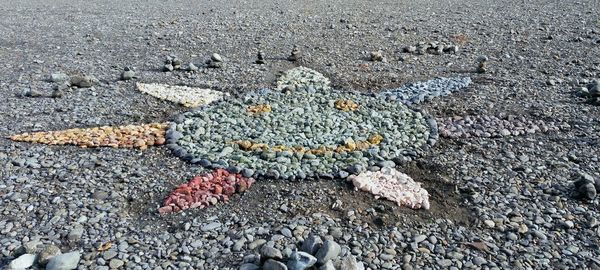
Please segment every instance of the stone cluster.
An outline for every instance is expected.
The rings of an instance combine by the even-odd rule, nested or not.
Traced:
[[[298,88],[307,88],[311,87],[317,90],[326,90],[330,89],[330,80],[322,74],[314,70],[304,67],[296,67],[298,68],[291,69],[285,72],[277,81],[277,90],[282,91],[294,91]]]
[[[445,96],[465,88],[469,86],[472,82],[469,77],[458,77],[454,78],[438,78],[428,81],[411,83],[395,89],[385,90],[376,95],[388,100],[401,102],[408,105],[423,103],[421,102],[432,100],[433,98]]]
[[[437,132],[433,121],[421,112],[410,109],[402,104],[392,103],[383,99],[357,93],[328,90],[317,90],[310,86],[312,81],[290,83],[299,87],[292,94],[266,90],[252,93],[238,99],[230,99],[214,103],[200,109],[182,114],[167,133],[169,147],[177,156],[209,168],[226,168],[233,172],[242,172],[246,177],[255,174],[276,178],[293,179],[311,177],[344,178],[351,174],[378,167],[394,166],[394,162],[416,154],[421,148],[434,143]],[[353,111],[338,110],[335,105],[336,100],[351,100],[362,105]],[[269,103],[272,112],[259,114],[248,114],[248,107]]]
[[[387,199],[396,203],[400,206],[405,206],[413,209],[417,209],[421,208],[426,209],[430,209],[429,196],[427,191],[417,182],[407,175],[392,168],[382,168],[382,170],[377,172],[366,172],[356,175],[349,176],[347,180],[352,182],[356,189],[371,193],[378,198],[381,197]]]
[[[147,94],[162,100],[166,100],[172,102],[180,104],[186,107],[196,107],[208,104],[221,99],[228,94],[218,91],[194,87],[184,86],[176,86],[152,83],[153,84],[136,83],[136,88],[140,91]]]
[[[459,47],[457,45],[445,44],[437,42],[420,42],[413,46],[407,46],[402,49],[403,53],[409,53],[421,55],[427,54],[441,55],[445,53],[451,53],[455,54],[459,51]]]
[[[365,270],[364,263],[357,261],[356,257],[350,254],[341,257],[342,249],[340,245],[333,240],[329,239],[323,241],[321,237],[314,235],[309,235],[301,244],[299,250],[292,251],[288,254],[284,254],[278,249],[264,244],[260,250],[260,256],[256,262],[248,262],[240,266],[239,270],[256,270],[260,269],[269,270],[305,270],[309,269],[330,270],[334,269],[353,270]]]
[[[499,117],[495,116],[479,115],[471,116],[457,116],[438,119],[438,125],[440,136],[449,138],[496,137],[517,136],[527,134],[532,134],[538,132],[556,131],[558,128],[553,122],[547,123],[541,120],[533,121],[521,116],[508,115]]]
[[[174,55],[171,55],[166,57],[163,68],[163,71],[168,72],[170,72],[176,70],[180,70],[181,68],[182,62],[178,57]]]
[[[52,145],[75,145],[86,148],[91,147],[135,148],[145,149],[149,146],[161,145],[165,143],[165,135],[168,124],[164,123],[150,123],[152,124],[117,126],[118,127],[105,126],[90,128],[77,128],[57,131],[25,133],[16,135],[10,137],[11,140],[17,141],[38,143]]]
[[[239,174],[230,173],[222,168],[209,173],[195,177],[190,181],[177,187],[164,201],[164,206],[158,209],[159,213],[166,214],[177,212],[192,208],[204,208],[219,202],[227,202],[232,195],[236,193],[243,193],[256,181],[251,178],[246,178]]]
[[[575,198],[583,200],[594,200],[596,197],[598,192],[600,192],[600,178],[596,179],[592,176],[586,173],[579,173],[574,185],[575,190],[574,195]]]
[[[353,111],[358,109],[359,105],[351,100],[345,100],[339,99],[341,100],[336,100],[334,104],[335,108],[348,112],[349,111]]]
[[[581,87],[580,91],[580,95],[581,95],[586,98],[587,98],[587,102],[594,105],[600,105],[600,79],[596,79],[598,80],[594,80],[586,86],[585,87]]]

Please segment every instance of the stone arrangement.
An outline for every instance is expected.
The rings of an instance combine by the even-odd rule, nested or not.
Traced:
[[[251,93],[240,99],[229,99],[211,104],[195,111],[184,113],[167,133],[168,146],[177,155],[193,163],[210,168],[225,168],[248,177],[254,175],[288,179],[302,179],[307,177],[344,178],[350,173],[358,173],[372,166],[383,167],[393,165],[395,160],[435,142],[434,137],[436,133],[426,115],[400,104],[390,102],[380,98],[349,92],[341,92],[330,90],[318,90],[312,87],[316,80],[303,80],[308,77],[305,73],[300,82],[292,81],[287,76],[285,82],[297,87],[295,91],[285,93],[266,90]],[[335,108],[340,99],[351,105],[348,110]]]
[[[204,208],[208,206],[213,205],[219,202],[227,202],[232,195],[236,193],[243,193],[256,181],[251,178],[246,178],[239,174],[230,173],[222,169],[218,169],[210,173],[195,177],[190,181],[177,187],[164,201],[164,206],[157,211],[162,214],[167,214],[193,208]]]
[[[376,95],[393,101],[399,101],[408,105],[421,103],[425,101],[428,101],[434,98],[448,95],[452,93],[468,87],[473,81],[468,77],[459,77],[455,78],[437,78],[429,81],[412,83],[395,89],[386,90]]]
[[[221,99],[226,95],[222,92],[213,90],[186,86],[174,86],[162,84],[154,84],[136,83],[136,87],[139,91],[160,99],[169,101],[180,104],[186,107],[196,107],[210,103]]]
[[[284,270],[329,269],[357,270],[366,268],[362,262],[358,262],[355,256],[348,254],[342,257],[342,249],[340,245],[334,241],[330,239],[323,241],[321,237],[314,235],[310,235],[299,245],[299,250],[292,251],[288,254],[285,254],[280,250],[268,245],[263,245],[260,250],[260,256],[257,261],[245,263],[241,265],[240,270],[275,269]]]
[[[574,197],[578,199],[584,200],[588,200],[590,201],[596,198],[598,192],[600,192],[600,178],[596,179],[592,176],[586,173],[580,173],[574,182]]]
[[[581,88],[579,92],[580,95],[586,98],[588,103],[595,105],[600,105],[600,80],[594,80],[586,86]]]
[[[381,197],[387,199],[396,203],[400,206],[405,206],[414,209],[430,209],[429,193],[417,182],[407,175],[392,168],[382,168],[382,171],[372,172],[368,171],[357,175],[350,175],[347,180],[352,182],[356,189],[368,192],[374,194],[377,198]]]
[[[286,71],[277,81],[277,87],[276,87],[278,91],[292,91],[299,87],[304,88],[312,88],[318,90],[326,90],[330,89],[330,80],[326,77],[320,73],[314,70],[304,67],[299,67]]]
[[[162,123],[150,123],[152,124],[118,126],[116,127],[106,126],[90,128],[77,128],[58,131],[25,133],[9,137],[12,140],[17,141],[38,143],[52,145],[75,145],[86,148],[91,147],[135,148],[145,149],[149,146],[162,145],[165,143],[165,135],[168,124]]]
[[[455,54],[459,51],[459,47],[456,45],[446,44],[435,42],[421,42],[413,46],[408,46],[404,47],[402,51],[405,53],[409,53],[421,55],[427,54],[441,55],[445,53],[451,53]]]
[[[534,121],[526,119],[525,117],[511,115],[499,117],[495,116],[475,115],[471,116],[457,116],[438,119],[438,125],[440,136],[449,138],[496,137],[517,136],[527,134],[532,134],[538,132],[556,131],[558,129],[553,122],[547,123],[541,120]]]

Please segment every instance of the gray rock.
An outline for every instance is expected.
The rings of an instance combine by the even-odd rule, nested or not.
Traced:
[[[283,263],[272,259],[268,259],[264,264],[262,267],[263,270],[286,270],[288,269],[286,265]]]
[[[34,264],[36,257],[36,255],[32,254],[23,254],[9,263],[6,269],[9,270],[16,270],[25,269],[30,267]]]
[[[271,259],[281,260],[283,257],[281,251],[272,247],[270,247],[266,245],[264,245],[261,249],[261,258],[264,260],[269,259],[273,258]]]
[[[163,71],[166,72],[170,72],[174,70],[174,68],[172,64],[165,64],[163,67]]]
[[[217,53],[213,53],[211,56],[211,60],[217,62],[223,62],[223,61],[222,57],[218,54]]]
[[[114,269],[119,268],[124,265],[124,262],[122,260],[118,259],[114,259],[110,260],[109,264],[110,268]]]
[[[357,258],[352,255],[348,255],[341,259],[341,260],[337,269],[352,270],[364,270],[364,266],[362,263],[358,263],[356,259]]]
[[[52,73],[50,77],[50,81],[56,83],[60,84],[71,81],[70,80],[70,77],[67,75],[63,73]]]
[[[59,255],[56,256],[50,259],[46,267],[46,270],[69,270],[77,268],[81,255],[81,253],[77,251],[73,252],[71,252]]]
[[[319,250],[323,243],[322,239],[318,236],[314,235],[309,235],[303,242],[301,248],[301,250],[307,253],[312,254],[316,254],[318,250]]]
[[[62,254],[60,248],[54,245],[48,245],[39,253],[38,258],[38,262],[41,266],[45,266],[51,258],[52,258],[58,255]]]
[[[315,257],[308,253],[300,251],[294,252],[292,252],[288,259],[287,266],[289,270],[304,270],[309,268],[316,264],[317,260]]]
[[[84,232],[84,228],[83,227],[78,225],[70,231],[67,237],[67,239],[71,242],[76,242],[80,241],[82,236]]]
[[[135,72],[131,69],[129,67],[125,67],[124,70],[121,75],[121,79],[124,80],[129,80],[135,78]]]
[[[320,270],[336,270],[336,269],[332,261],[327,261],[326,263],[318,268]]]
[[[239,270],[256,270],[260,269],[260,267],[252,263],[245,263],[240,266]]]
[[[210,223],[205,225],[201,227],[201,230],[204,231],[209,231],[217,229],[217,228],[221,227],[221,223],[219,222],[212,222]]]
[[[340,253],[341,252],[341,248],[339,244],[338,244],[332,240],[326,240],[318,251],[316,255],[317,261],[321,264],[325,263],[330,260],[337,257]]]
[[[71,85],[76,86],[82,88],[87,88],[91,87],[97,83],[98,81],[95,77],[87,75],[73,75],[75,76],[71,76],[70,81]]]

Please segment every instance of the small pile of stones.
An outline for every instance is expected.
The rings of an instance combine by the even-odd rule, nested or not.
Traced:
[[[170,72],[176,70],[180,70],[181,68],[182,61],[176,56],[175,55],[171,55],[166,57],[163,68],[163,71],[168,72]]]
[[[204,208],[219,202],[227,202],[232,195],[236,193],[243,193],[256,181],[251,178],[247,178],[239,174],[230,173],[222,169],[217,169],[210,173],[194,177],[192,180],[179,186],[166,198],[162,207],[157,210],[161,214],[167,214],[181,211],[192,208]]]
[[[30,241],[36,245],[34,246],[22,246],[24,252],[26,253],[20,255],[14,259],[6,266],[6,270],[18,270],[32,268],[38,269],[59,270],[68,270],[77,268],[82,255],[79,251],[75,251],[62,254],[61,249],[54,245],[49,245],[39,249],[41,242],[37,241]]]
[[[210,58],[206,62],[207,67],[212,68],[222,68],[224,65],[223,59],[219,54],[215,53],[213,53]]]
[[[427,54],[441,55],[445,53],[450,53],[455,54],[459,51],[459,47],[456,45],[447,44],[435,42],[420,42],[413,46],[407,46],[402,49],[402,52],[407,53],[422,55]]]
[[[586,173],[579,173],[577,179],[574,183],[574,197],[578,199],[584,200],[588,200],[590,201],[596,198],[598,192],[600,192],[600,178],[596,179],[590,175]]]
[[[11,136],[10,139],[14,141],[31,142],[52,145],[75,145],[86,148],[91,147],[135,148],[145,149],[149,146],[161,145],[165,143],[165,135],[168,124],[164,123],[151,123],[153,124],[120,126],[116,127],[106,126],[90,128],[77,128],[58,131],[42,132],[27,133]]]
[[[172,102],[180,104],[186,107],[196,107],[208,104],[221,99],[227,94],[225,93],[209,89],[185,86],[176,86],[152,83],[153,84],[136,83],[136,88],[140,91],[147,94],[162,100],[166,100]]]
[[[489,61],[488,57],[484,55],[480,56],[476,59],[477,65],[476,72],[481,74],[487,72],[488,65],[488,61]]]
[[[585,87],[581,87],[580,91],[580,95],[586,98],[589,103],[595,105],[600,105],[600,79],[596,79],[598,80],[594,80]]]
[[[394,202],[399,206],[405,206],[414,209],[418,209],[422,208],[426,209],[430,209],[429,196],[427,191],[423,188],[419,182],[414,181],[411,177],[392,168],[381,168],[381,171],[373,172],[368,171],[357,175],[351,175],[346,179],[352,182],[356,189],[371,193],[378,198],[381,197]]]
[[[255,62],[256,64],[260,64],[261,65],[266,63],[264,56],[264,54],[260,49],[257,53],[257,60]]]
[[[319,236],[313,235],[309,235],[300,246],[300,250],[296,250],[284,255],[281,251],[273,247],[267,245],[263,245],[260,251],[260,256],[254,263],[250,262],[241,265],[240,270],[256,270],[260,269],[267,270],[304,270],[308,269],[331,270],[337,269],[350,270],[365,270],[364,263],[357,261],[356,257],[350,254],[340,257],[342,250],[341,245],[330,239],[323,241]]]
[[[299,61],[302,57],[302,53],[299,48],[295,45],[294,45],[290,54],[288,57],[288,61],[290,61],[294,62]]]
[[[66,74],[58,72],[60,73],[54,73],[50,75],[50,81],[56,84],[58,86],[54,88],[62,90],[74,86],[81,88],[88,88],[93,86],[99,83],[99,80],[95,77],[91,75],[84,75],[78,74],[70,76]]]
[[[533,121],[521,116],[508,115],[499,117],[495,116],[479,115],[471,116],[458,116],[443,118],[437,120],[439,133],[441,137],[454,138],[462,138],[483,137],[487,138],[494,137],[498,137],[517,136],[527,134],[532,134],[539,132],[557,131],[559,129],[553,122],[547,123],[541,120]]]
[[[313,88],[316,90],[326,90],[330,89],[330,80],[322,74],[316,71],[309,68],[303,67],[298,67],[289,70],[284,73],[277,81],[276,85],[277,90],[282,91],[294,91],[301,87],[300,91],[308,88]]]
[[[370,53],[370,60],[374,62],[387,62],[387,60],[384,56],[382,51],[374,51]]]
[[[130,80],[136,77],[135,73],[132,68],[126,66],[121,74],[121,79],[124,80]]]
[[[423,82],[419,82],[408,84],[398,88],[382,91],[376,95],[391,101],[398,101],[408,105],[421,103],[437,97],[445,96],[469,86],[473,81],[468,77],[458,77],[456,78],[435,78],[435,79]]]

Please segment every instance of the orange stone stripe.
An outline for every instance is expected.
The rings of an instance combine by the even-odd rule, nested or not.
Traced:
[[[114,127],[110,126],[105,126],[89,128],[78,128],[56,131],[26,133],[15,135],[10,137],[11,140],[16,141],[38,143],[52,145],[75,145],[86,148],[91,147],[135,148],[146,149],[148,146],[161,145],[165,143],[165,134],[168,127],[168,123],[150,123],[152,124],[118,126]]]

